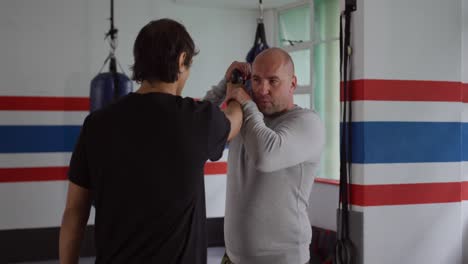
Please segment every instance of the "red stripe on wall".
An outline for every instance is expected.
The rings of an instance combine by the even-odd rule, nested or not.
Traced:
[[[397,101],[436,101],[459,102],[459,101],[468,102],[468,84],[463,84],[459,82],[435,81],[397,80],[371,79],[365,79],[363,80],[355,80],[351,82],[353,88],[353,92],[352,96],[353,100],[374,100]],[[0,110],[37,111],[89,111],[89,97],[53,97],[31,96],[0,96]],[[341,90],[341,99],[343,99],[343,90]]]
[[[464,103],[468,103],[468,83],[463,83],[462,86],[462,100]]]
[[[432,101],[455,102],[459,102],[466,99],[468,103],[468,89],[465,84],[463,86],[467,93],[462,93],[462,84],[459,82],[437,81],[396,80],[366,79],[364,80],[355,80],[351,82],[352,88],[352,100],[372,100],[395,101]],[[343,89],[341,89],[341,100],[343,100]]]
[[[464,182],[442,183],[397,184],[379,185],[351,185],[352,191],[351,203],[355,205],[364,206],[406,205],[413,204],[425,204],[436,203],[459,202],[462,200],[468,201],[468,181]],[[29,182],[50,181],[67,180],[67,175],[68,167],[45,167],[43,168],[0,168],[0,183],[15,182]],[[213,162],[211,163],[206,163],[205,170],[205,175],[227,174],[227,162]],[[337,185],[338,181],[317,178],[315,182]]]
[[[204,171],[205,175],[225,174],[227,174],[227,162],[208,162],[210,163],[206,163],[205,166]]]
[[[85,97],[33,97],[11,96],[0,96],[0,110],[27,111],[88,111],[90,103],[89,102],[89,98]]]
[[[323,178],[315,178],[314,181],[315,183],[319,183],[333,185],[339,185],[340,181],[338,180],[329,179]]]
[[[0,182],[19,182],[42,181],[50,181],[63,180],[67,179],[67,175],[68,167],[46,167],[42,168],[0,168]]]
[[[466,181],[461,183],[461,200],[463,200],[468,201],[468,181]]]
[[[450,183],[430,183],[408,184],[369,185],[352,185],[351,189],[352,191],[351,203],[355,205],[364,206],[404,205],[413,204],[445,203],[452,202],[460,202],[462,198],[461,195],[461,182],[452,182]]]
[[[66,180],[67,178],[68,167],[37,167],[35,168],[0,168],[0,183],[13,182],[26,182],[49,181]],[[227,162],[213,162],[211,163],[206,163],[204,170],[205,175],[226,174],[227,172]]]

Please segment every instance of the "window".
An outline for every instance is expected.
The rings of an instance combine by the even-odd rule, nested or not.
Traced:
[[[317,177],[339,179],[339,131],[340,115],[339,92],[340,77],[339,70],[339,0],[309,0],[286,6],[276,10],[276,33],[277,45],[287,51],[291,56],[294,62],[298,84],[294,98],[296,104],[302,107],[314,109],[318,112],[324,123],[326,131],[326,145],[320,168]]]

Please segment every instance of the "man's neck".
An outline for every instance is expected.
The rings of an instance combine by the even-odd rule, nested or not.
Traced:
[[[177,83],[168,83],[159,81],[149,82],[145,80],[145,81],[142,82],[140,88],[135,92],[138,93],[143,94],[155,92],[176,95],[180,95],[180,93],[177,88]]]

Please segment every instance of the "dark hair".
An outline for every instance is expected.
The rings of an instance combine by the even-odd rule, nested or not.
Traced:
[[[170,19],[160,19],[149,23],[141,29],[136,39],[133,50],[134,56],[134,65],[132,66],[133,74],[132,79],[140,83],[145,80],[152,82],[155,81],[161,81],[171,83],[177,81],[179,72],[179,57],[183,51],[186,55],[183,65],[190,67],[193,57],[197,55],[199,51],[196,51],[194,43],[191,37],[182,24]]]

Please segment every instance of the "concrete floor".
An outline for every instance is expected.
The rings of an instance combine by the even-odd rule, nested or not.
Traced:
[[[208,259],[207,264],[220,264],[222,256],[224,255],[225,249],[222,247],[219,247],[215,248],[209,248],[208,251]],[[30,262],[26,262],[16,263],[19,264],[59,264],[59,260],[48,260],[50,261]],[[81,259],[80,260],[80,264],[94,264],[94,258],[83,258]]]

